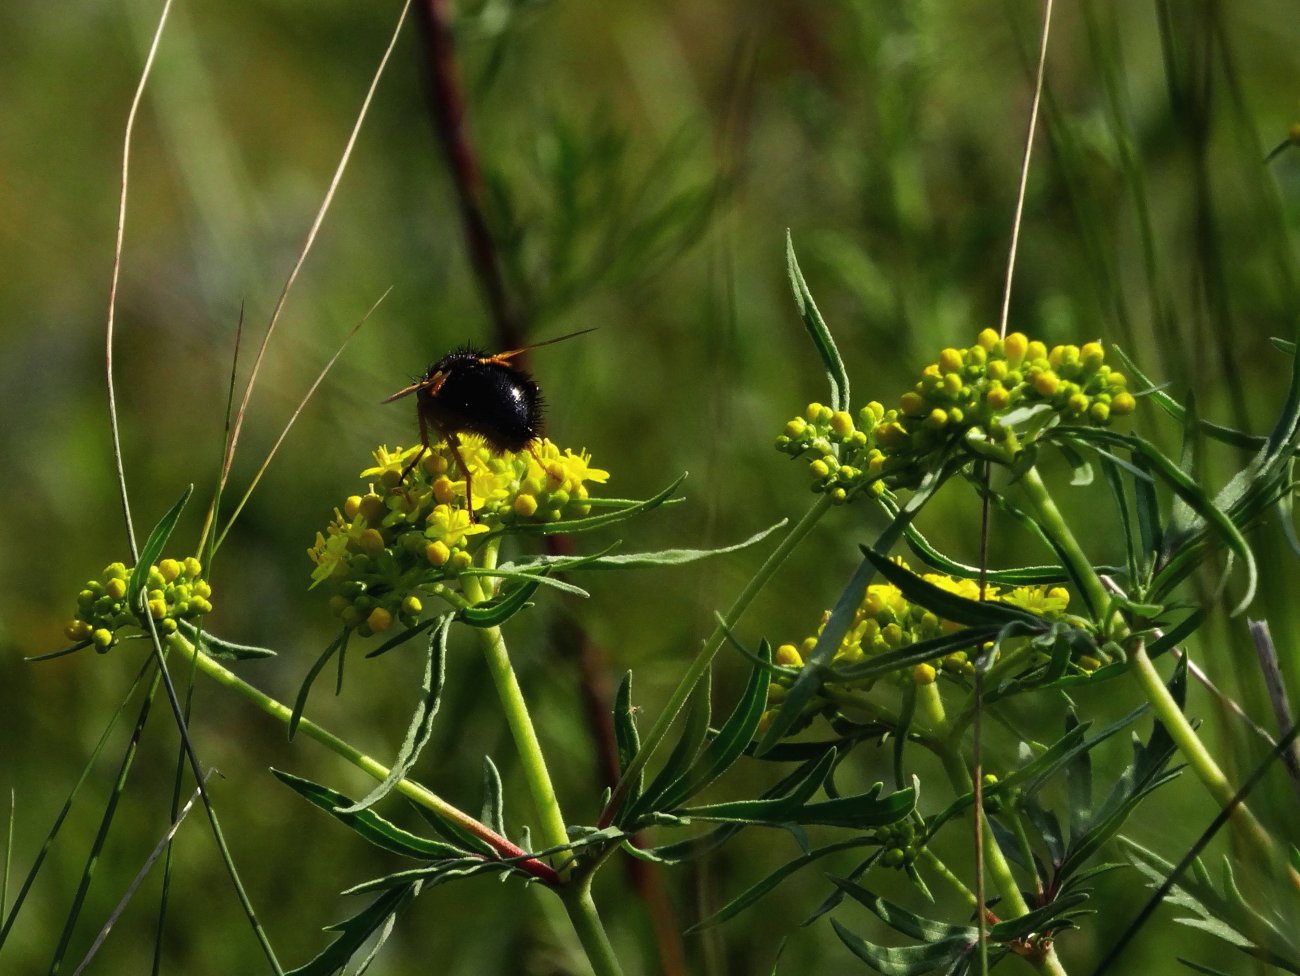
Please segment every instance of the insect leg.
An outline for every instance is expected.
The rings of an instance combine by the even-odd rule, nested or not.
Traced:
[[[477,523],[472,497],[472,478],[470,469],[461,452],[461,443],[457,432],[452,431],[446,434],[447,443],[453,454],[465,478],[466,488],[466,501],[471,523]]]
[[[417,411],[417,415],[420,428],[421,449],[402,471],[400,482],[404,482],[415,466],[430,449],[427,430],[426,420],[422,411]]]

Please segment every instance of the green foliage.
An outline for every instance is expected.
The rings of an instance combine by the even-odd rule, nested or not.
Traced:
[[[102,315],[102,284],[77,270],[105,266],[113,179],[87,191],[85,160],[115,160],[141,56],[133,26],[108,9],[73,26],[34,10],[0,16],[19,41],[0,98],[21,135],[8,150],[8,268],[15,401],[32,408],[0,435],[21,466],[0,642],[44,648],[72,581],[125,545],[111,512],[121,491],[138,511],[166,511],[131,566],[115,563],[79,597],[69,647],[0,671],[10,694],[0,715],[17,795],[0,890],[0,969],[62,971],[80,950],[112,970],[283,971],[270,940],[307,975],[444,966],[449,974],[526,969],[678,971],[671,934],[689,928],[687,971],[719,958],[738,971],[980,972],[982,965],[1083,972],[1132,907],[1114,891],[1140,873],[1170,908],[1140,932],[1147,970],[1175,955],[1196,972],[1300,971],[1293,785],[1243,728],[1287,727],[1294,681],[1293,465],[1300,446],[1300,366],[1294,328],[1295,125],[1264,106],[1298,40],[1282,7],[1081,5],[1051,44],[1016,273],[1002,290],[1036,13],[858,2],[759,12],[608,10],[491,0],[457,8],[443,34],[407,24],[399,49],[442,58],[421,82],[412,64],[389,67],[329,214],[301,191],[321,182],[389,27],[370,11],[322,11],[292,32],[233,7],[173,14],[138,120],[117,316],[124,485],[112,485],[87,323]],[[301,554],[359,457],[390,419],[375,404],[392,380],[462,340],[496,351],[595,325],[597,338],[538,369],[556,442],[591,445],[631,498],[599,497],[606,473],[548,441],[505,457],[469,437],[382,454],[310,549],[320,587],[307,594]],[[301,412],[256,497],[217,533],[249,447],[277,442],[278,399],[234,401],[236,376],[289,391],[358,311],[394,283],[394,295]],[[190,480],[204,485],[228,445],[192,567],[161,556],[183,527]],[[76,768],[114,698],[134,712],[125,734],[108,726],[60,810],[44,811],[44,784]],[[252,325],[287,311],[276,342],[228,363],[245,294]],[[212,752],[226,776],[207,779],[210,839],[177,811]],[[294,741],[289,791],[259,788],[278,723]],[[246,920],[229,918],[198,855],[215,839]],[[1203,812],[1197,778],[1224,811],[1181,864],[1164,858]],[[182,857],[155,877],[128,877],[170,820]],[[668,898],[608,891],[630,858],[674,888]],[[365,900],[320,952],[310,919],[337,917],[336,891]],[[425,655],[388,655],[341,691],[348,649],[377,659],[422,637]],[[279,255],[310,226],[322,235],[281,290]],[[1252,649],[1240,616],[1246,610],[1273,623],[1282,653]],[[376,781],[349,796],[310,740]],[[176,734],[147,721],[159,686],[172,696]],[[977,905],[972,837],[982,822],[987,893]],[[680,906],[641,942],[643,904]],[[688,503],[665,480],[688,467],[701,482]],[[793,309],[779,298],[780,213]],[[1004,338],[988,326],[1005,296],[1013,330]],[[1198,848],[1214,842],[1227,853],[1213,878]],[[333,663],[336,701],[309,693]],[[602,673],[625,674],[612,702],[601,701]],[[773,430],[794,468],[760,449]],[[299,684],[288,708],[262,691]],[[8,907],[10,863],[28,871]],[[302,800],[327,814],[299,827]],[[896,561],[903,546],[935,574]],[[591,774],[598,753],[619,781]],[[294,34],[292,58],[267,43]],[[1230,818],[1234,848],[1214,839]]]

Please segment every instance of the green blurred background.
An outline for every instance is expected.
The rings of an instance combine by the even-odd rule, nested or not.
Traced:
[[[804,473],[770,448],[783,422],[826,390],[784,280],[785,229],[848,364],[857,402],[893,399],[937,350],[998,322],[1041,10],[1029,2],[624,3],[488,1],[458,6],[455,37],[469,120],[511,293],[533,340],[598,325],[599,332],[534,355],[554,440],[591,450],[617,496],[646,496],[687,470],[686,501],[582,545],[648,548],[727,544],[808,506]],[[1290,2],[1127,2],[1058,4],[1039,141],[1029,183],[1010,323],[1047,341],[1115,341],[1215,420],[1266,430],[1284,393],[1289,364],[1267,339],[1294,332],[1300,149],[1261,162],[1300,117],[1300,23]],[[0,5],[0,322],[6,557],[0,565],[0,784],[17,795],[14,872],[20,879],[139,665],[139,646],[28,665],[21,656],[56,649],[82,582],[127,553],[111,457],[102,361],[124,123],[160,4],[116,2]],[[141,534],[195,481],[199,489],[176,537],[192,547],[218,467],[237,322],[245,315],[239,386],[324,192],[397,15],[397,4],[177,1],[136,128],[117,320],[116,375],[126,477]],[[392,289],[307,406],[219,554],[213,577],[216,633],[281,651],[243,672],[271,694],[288,699],[334,630],[303,553],[379,443],[411,443],[417,432],[411,404],[378,404],[453,345],[495,343],[467,258],[452,185],[428,118],[418,33],[407,23],[318,240],[284,309],[252,401],[231,484],[241,493],[316,373],[374,301]],[[265,772],[272,764],[355,792],[365,784],[312,743],[286,743],[283,731],[233,697],[200,683],[192,728],[231,847],[283,963],[297,966],[325,944],[320,927],[358,908],[338,891],[396,866],[311,810]],[[745,553],[673,571],[600,576],[576,614],[606,654],[610,681],[634,667],[645,722],[761,557]],[[542,895],[482,880],[428,893],[404,919],[373,973],[569,972],[564,921]],[[553,639],[559,599],[550,596],[508,633],[572,822],[592,822],[600,796],[575,666]],[[198,816],[181,830],[164,944],[165,972],[261,972],[262,960]],[[797,927],[826,889],[815,869],[717,932],[685,941],[691,972],[766,973],[784,937],[783,972],[861,972],[825,926]],[[485,752],[505,770],[515,830],[527,817],[508,741],[475,656],[464,646],[420,779],[473,810]],[[68,957],[77,960],[166,826],[177,736],[159,703]],[[745,620],[744,639],[797,640],[834,599],[879,518],[865,508],[833,513]],[[125,742],[120,728],[70,816],[0,960],[6,974],[45,971]],[[352,662],[342,697],[317,688],[311,714],[382,758],[396,749],[419,674],[415,654]],[[798,851],[790,838],[742,837],[710,862],[663,878],[682,927]],[[1131,832],[1176,858],[1213,814],[1197,786],[1180,781],[1140,810]],[[1205,665],[1264,725],[1272,722],[1238,619],[1209,627]],[[659,971],[644,911],[613,864],[596,892],[630,973]],[[1256,535],[1268,576],[1254,615],[1268,617],[1285,658],[1296,637],[1295,565],[1274,525]],[[146,972],[159,893],[156,874],[146,881],[90,972]],[[1133,873],[1103,882],[1101,919],[1061,947],[1080,972],[1139,902]],[[1164,918],[1128,960],[1172,972],[1171,948],[1243,973],[1242,962]],[[977,510],[956,490],[931,510],[924,529],[957,557],[975,559]],[[1192,702],[1234,770],[1261,753],[1201,695]],[[1081,696],[1081,713],[1103,719],[1133,706],[1129,687]],[[1294,830],[1294,794],[1279,775],[1262,809],[1268,822]],[[995,528],[995,563],[1047,558]],[[1045,736],[1059,728],[1062,701],[1021,717]],[[721,656],[717,692],[724,703],[744,665]],[[1120,552],[1097,520],[1086,536],[1099,560]],[[1144,413],[1144,430],[1172,450],[1179,432]],[[1080,490],[1068,504],[1089,519],[1100,496]],[[1221,451],[1206,467],[1212,481],[1240,459]]]

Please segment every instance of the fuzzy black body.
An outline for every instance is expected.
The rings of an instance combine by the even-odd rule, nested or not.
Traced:
[[[444,434],[467,432],[481,435],[495,451],[520,451],[543,433],[543,401],[538,385],[527,373],[478,350],[467,347],[453,351],[429,367],[417,392],[417,401],[422,420]]]

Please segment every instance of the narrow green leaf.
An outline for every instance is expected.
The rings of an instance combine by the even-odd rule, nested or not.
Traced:
[[[640,738],[631,699],[632,671],[627,670],[617,692],[613,713],[613,719],[620,777],[627,768],[640,747]],[[630,806],[635,804],[640,795],[643,782],[643,771],[639,771],[636,777],[628,789],[625,805]]]
[[[348,919],[328,926],[326,930],[340,933],[339,937],[310,962],[289,972],[285,976],[332,976],[347,966],[353,956],[378,932],[381,939],[386,938],[396,914],[418,895],[423,883],[416,881],[384,892],[362,911]]]
[[[731,714],[718,732],[700,754],[699,759],[656,799],[656,804],[663,809],[671,810],[700,792],[731,766],[743,753],[757,729],[766,704],[769,684],[769,667],[772,657],[770,645],[765,639],[760,645],[758,654],[761,664],[752,669],[748,681]]]
[[[1165,413],[1180,424],[1185,424],[1186,412],[1182,405],[1144,374],[1130,358],[1117,345],[1110,348],[1117,353],[1131,379],[1138,382],[1130,384],[1142,391],[1137,394],[1154,403]],[[1257,450],[1265,445],[1267,439],[1261,436],[1251,435],[1239,430],[1200,419],[1197,424],[1199,430],[1207,436],[1229,445],[1253,450]]]
[[[669,497],[678,487],[686,477],[685,473],[665,489],[653,497],[610,513],[550,523],[514,523],[505,530],[508,534],[534,535],[574,534],[606,527],[625,521],[635,516],[654,509],[670,501]]]
[[[366,659],[372,659],[383,655],[409,641],[423,632],[436,625],[440,621],[440,616],[436,616],[427,619],[387,639],[378,647],[364,655]]]
[[[341,813],[358,813],[373,806],[387,795],[409,773],[432,734],[433,721],[438,711],[445,680],[445,667],[448,633],[453,614],[444,613],[430,635],[425,669],[421,686],[421,695],[414,709],[402,744],[385,779],[360,801],[339,811]]]
[[[520,571],[508,565],[494,568],[472,567],[461,570],[459,575],[502,580],[541,585],[583,598],[587,598],[591,595],[581,587],[561,579],[549,577],[546,572],[528,571]]]
[[[715,913],[687,928],[683,934],[690,935],[718,925],[736,916],[776,887],[787,878],[803,868],[823,858],[841,851],[879,844],[878,840],[868,835],[861,835],[808,851],[783,865],[732,899]]]
[[[945,656],[955,651],[976,647],[996,638],[1003,628],[993,624],[965,628],[959,631],[922,641],[864,659],[854,664],[838,666],[827,670],[824,680],[847,681],[860,681]]]
[[[996,625],[1000,627],[1013,622],[1026,622],[1039,625],[1040,629],[1046,630],[1049,622],[1028,611],[1008,603],[994,600],[982,601],[968,599],[934,585],[876,550],[862,546],[863,555],[887,581],[897,587],[909,601],[924,607],[944,619],[965,625]]]
[[[803,791],[781,799],[733,801],[685,808],[675,812],[684,817],[709,822],[733,822],[757,825],[789,824],[839,826],[858,829],[895,823],[909,814],[915,806],[915,791],[911,788],[894,792],[883,798],[879,797],[884,784],[878,783],[865,793],[813,803],[807,802],[808,797]]]
[[[180,620],[178,624],[180,631],[197,645],[200,650],[216,660],[229,661],[258,660],[276,656],[277,652],[268,648],[239,644],[224,640],[207,631],[201,631],[188,621]]]
[[[309,670],[295,698],[288,729],[288,737],[291,741],[295,735],[303,713],[311,687],[321,671],[335,653],[343,654],[352,631],[345,627],[340,633],[326,648]]]
[[[398,827],[369,809],[354,813],[346,812],[353,805],[346,795],[311,781],[277,769],[271,769],[273,775],[307,800],[375,846],[388,851],[419,860],[439,860],[465,856],[467,852],[454,845],[421,837]]]
[[[1004,942],[1022,939],[1034,932],[1051,932],[1061,927],[1060,922],[1065,921],[1068,915],[1076,913],[1071,911],[1088,901],[1089,897],[1086,893],[1079,892],[1073,894],[1059,896],[1048,904],[1041,906],[1013,919],[1000,922],[991,927],[988,934],[991,941]]]
[[[919,916],[904,908],[879,897],[869,890],[850,880],[829,875],[829,880],[843,893],[868,909],[893,930],[918,941],[931,943],[951,939],[963,939],[974,940],[978,935],[978,929],[972,925],[954,925]]]
[[[490,756],[483,755],[483,803],[479,819],[499,835],[505,836],[503,788],[500,774]]]
[[[850,409],[850,390],[847,372],[831,335],[812,297],[798,264],[793,245],[791,234],[787,230],[786,242],[787,271],[796,304],[806,328],[823,363],[830,386],[831,404],[835,410],[846,411]]]
[[[33,663],[47,661],[71,654],[91,646],[93,640],[85,639],[60,650],[34,655],[24,656],[23,661]]]
[[[971,939],[957,937],[926,944],[902,947],[885,947],[868,942],[855,934],[832,917],[831,923],[836,933],[848,949],[883,976],[924,976],[941,967],[949,966],[969,953],[972,948]]]
[[[483,629],[499,626],[529,605],[528,601],[540,584],[541,577],[538,575],[489,602],[463,608],[458,611],[457,619],[470,626]]]
[[[787,524],[787,518],[776,523],[735,544],[711,549],[671,549],[648,552],[620,554],[596,557],[539,556],[517,560],[511,565],[515,567],[530,568],[534,566],[543,566],[570,571],[577,569],[588,570],[614,570],[652,568],[685,564],[711,557],[735,552],[757,544],[777,529]],[[488,571],[483,571],[482,575],[494,575]]]
[[[620,813],[617,822],[621,824],[630,824],[652,812],[664,810],[659,798],[686,772],[694,761],[707,734],[711,712],[711,678],[707,672],[691,695],[691,705],[687,713],[687,721],[677,742],[664,765],[645,790],[636,804],[624,803],[623,809],[629,812],[625,815]]]
[[[1120,434],[1099,428],[1080,429],[1079,437],[1123,447],[1145,459],[1155,474],[1180,498],[1185,502],[1209,525],[1213,526],[1231,552],[1242,560],[1246,574],[1246,591],[1233,613],[1239,613],[1253,600],[1258,576],[1254,555],[1239,529],[1199,485],[1153,445],[1141,438],[1131,434]],[[1171,546],[1186,542],[1186,539],[1172,539],[1172,535],[1164,541],[1167,554]],[[1160,592],[1159,580],[1162,573],[1153,584],[1153,590]]]
[[[189,484],[178,500],[156,525],[150,533],[129,578],[126,595],[126,605],[133,611],[138,611],[140,606],[140,596],[147,584],[149,571],[153,564],[157,562],[194,488],[193,484]]]

